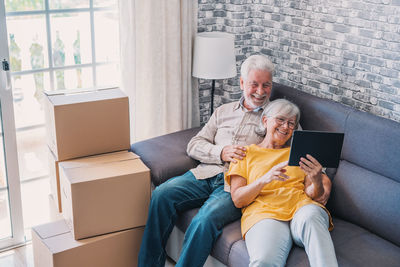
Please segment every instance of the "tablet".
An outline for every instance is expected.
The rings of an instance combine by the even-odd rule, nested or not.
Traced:
[[[317,131],[301,131],[297,130],[293,132],[293,137],[291,143],[291,148],[289,160],[289,166],[299,166],[300,158],[306,156],[306,154],[309,154],[318,160],[320,164],[324,167],[329,168],[337,168],[339,164],[340,157],[344,138],[344,133],[325,132]]]

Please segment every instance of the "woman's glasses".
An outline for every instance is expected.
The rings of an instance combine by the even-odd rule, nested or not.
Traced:
[[[288,127],[288,128],[292,129],[292,130],[296,128],[296,124],[295,122],[282,117],[276,117],[274,118],[276,122],[280,125],[283,125],[287,123]]]

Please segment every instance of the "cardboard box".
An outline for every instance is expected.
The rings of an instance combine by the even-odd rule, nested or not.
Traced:
[[[151,188],[150,171],[143,163],[138,156],[130,152],[124,151],[65,161],[59,163],[61,194],[63,215],[71,229],[75,239],[80,239],[145,225],[147,218],[151,192]]]
[[[47,147],[48,161],[49,171],[50,191],[51,194],[57,209],[60,212],[62,212],[61,198],[60,191],[60,183],[58,165],[59,161],[56,160],[56,158],[51,150]]]
[[[45,103],[46,127],[48,138],[48,145],[59,161],[75,158],[129,149],[130,145],[129,108],[128,98],[120,89],[116,88],[91,91],[76,93],[71,93],[71,91],[60,91],[46,92]]]
[[[86,239],[78,241],[74,240],[70,231],[64,220],[59,221],[34,227],[32,229],[32,240],[34,256],[34,266],[39,267],[108,267],[112,266],[125,267],[137,266],[138,256],[140,246],[143,234],[144,227],[140,227],[114,233]]]

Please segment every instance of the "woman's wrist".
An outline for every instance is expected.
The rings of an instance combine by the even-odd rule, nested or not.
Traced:
[[[267,179],[269,178],[267,177],[262,177],[261,179],[257,179],[256,181],[257,183],[257,187],[261,188],[262,189],[265,185],[269,183]]]

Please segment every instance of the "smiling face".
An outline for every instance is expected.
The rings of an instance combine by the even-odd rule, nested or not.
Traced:
[[[240,86],[243,91],[244,101],[244,105],[248,110],[252,110],[261,106],[268,102],[271,93],[272,85],[272,75],[269,71],[254,69],[249,71],[246,79],[240,78]]]
[[[287,117],[280,115],[275,116],[271,117],[264,116],[262,119],[264,126],[266,129],[266,135],[264,140],[268,143],[273,145],[275,148],[283,147],[291,137],[296,126],[296,116]]]

